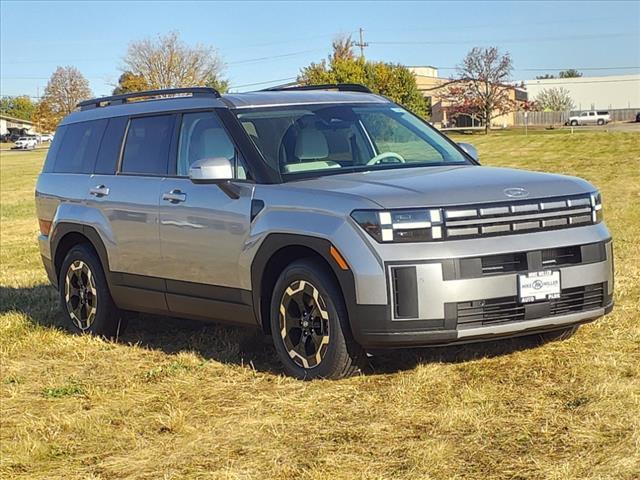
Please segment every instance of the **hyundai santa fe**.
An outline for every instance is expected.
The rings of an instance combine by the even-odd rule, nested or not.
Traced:
[[[466,343],[524,335],[567,336],[580,325],[608,313],[613,307],[613,264],[611,235],[603,222],[601,195],[592,184],[575,177],[480,166],[474,147],[453,142],[419,118],[393,102],[358,85],[341,84],[221,95],[209,87],[140,92],[85,101],[60,123],[36,186],[40,254],[51,282],[59,289],[61,305],[74,330],[109,337],[121,334],[129,311],[255,326],[271,336],[286,373],[301,379],[344,377],[360,370],[367,353],[377,349]]]

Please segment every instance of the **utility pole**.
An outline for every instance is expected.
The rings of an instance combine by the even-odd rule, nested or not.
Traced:
[[[354,44],[356,46],[360,48],[360,57],[364,59],[364,48],[369,46],[369,44],[365,42],[364,41],[364,30],[361,26],[361,28],[359,28],[359,42]]]

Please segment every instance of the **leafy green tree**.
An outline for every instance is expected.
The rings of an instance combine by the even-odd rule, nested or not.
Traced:
[[[305,85],[310,85],[344,83],[355,83],[365,85],[375,93],[389,97],[393,101],[402,105],[424,118],[427,114],[427,104],[424,97],[417,87],[414,74],[402,65],[383,62],[374,62],[355,57],[352,52],[353,43],[348,36],[346,39],[339,39],[333,42],[333,53],[327,58],[303,68],[298,77],[298,82]]]
[[[16,118],[27,120],[31,120],[36,107],[35,105],[28,96],[8,96],[0,99],[0,112],[5,115]]]

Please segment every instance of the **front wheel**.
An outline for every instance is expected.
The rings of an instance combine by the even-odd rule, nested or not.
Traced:
[[[328,267],[313,259],[303,259],[292,263],[284,269],[275,285],[272,296],[271,307],[271,327],[275,348],[287,374],[298,379],[308,379],[323,378],[336,379],[349,376],[359,371],[362,363],[366,356],[363,350],[352,338],[348,322],[348,317],[341,290]]]

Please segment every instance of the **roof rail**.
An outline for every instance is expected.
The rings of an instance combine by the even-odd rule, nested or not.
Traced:
[[[220,94],[216,89],[208,87],[189,87],[185,88],[181,88],[163,89],[135,92],[92,99],[80,102],[76,105],[82,110],[87,110],[95,108],[127,103],[129,99],[135,98],[156,97],[161,97],[166,95],[189,94],[193,96],[211,96],[217,98],[221,98]]]
[[[288,86],[274,87],[267,88],[262,91],[287,91],[291,90],[295,91],[316,90],[333,90],[349,92],[374,93],[369,88],[361,84],[349,83],[339,83],[337,84],[304,85],[286,87]]]

